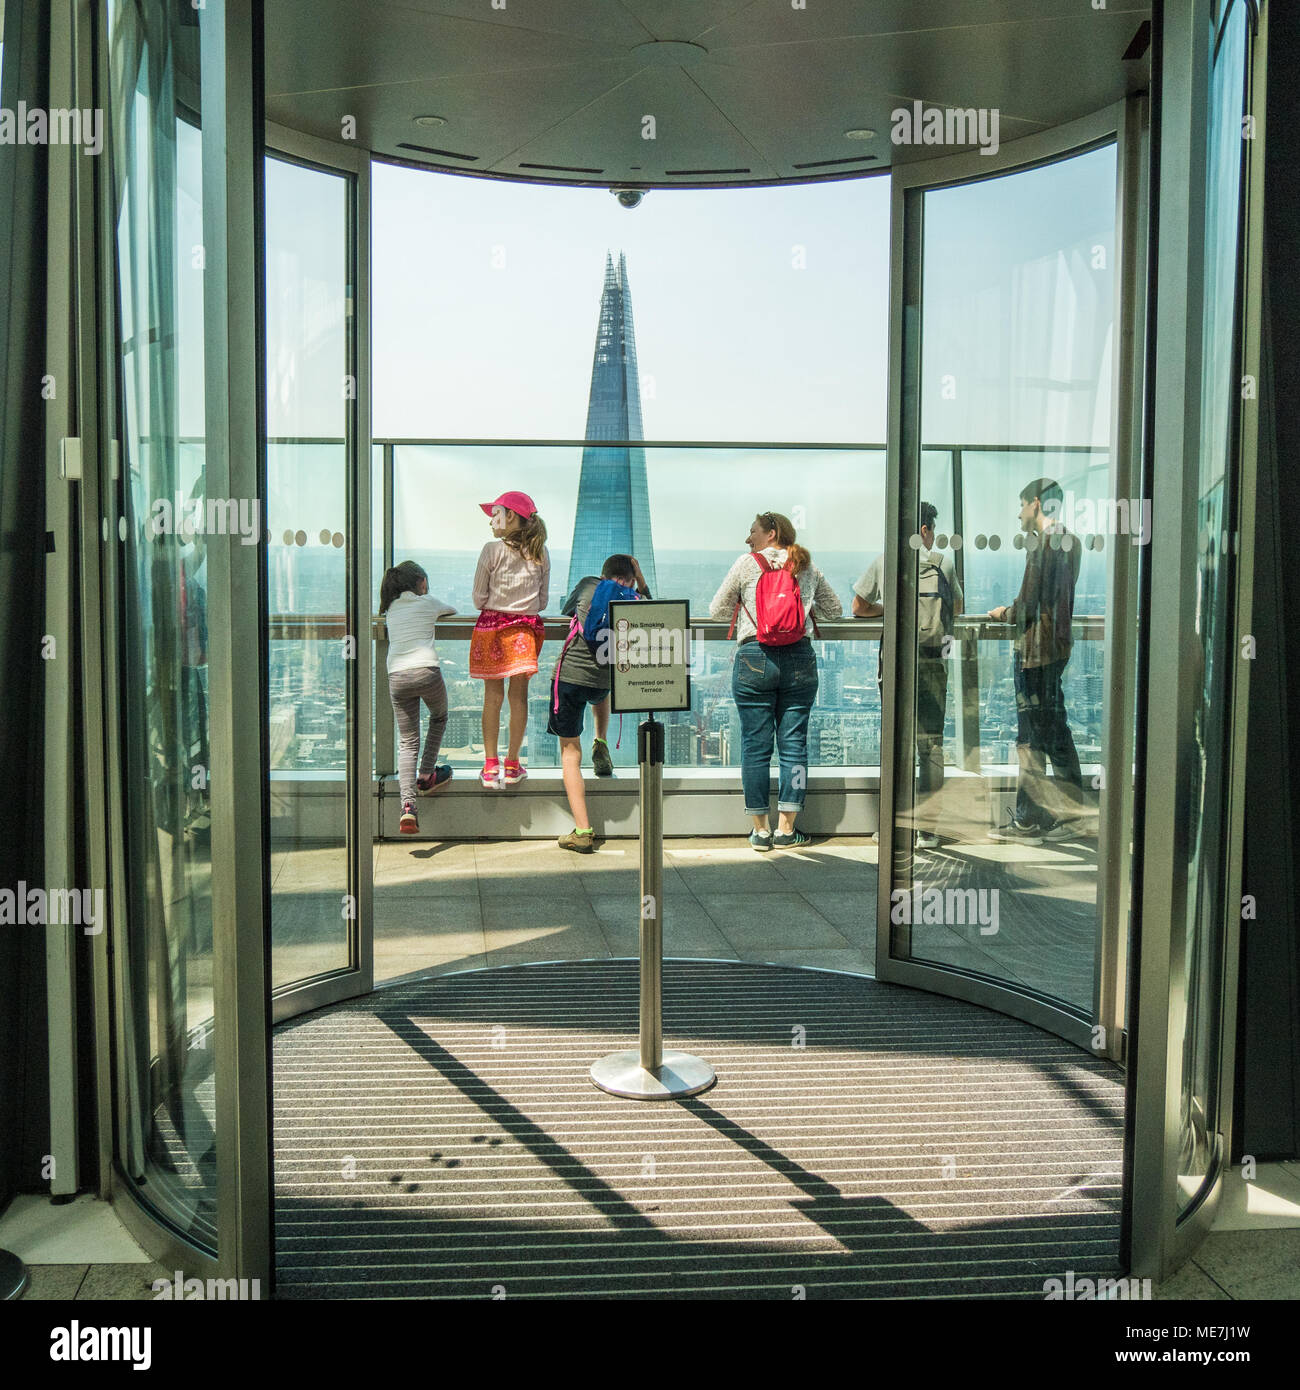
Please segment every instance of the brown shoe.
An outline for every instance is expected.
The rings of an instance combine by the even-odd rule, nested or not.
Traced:
[[[558,843],[561,848],[580,853],[594,853],[596,837],[593,830],[581,834],[575,826],[575,829],[558,838]]]

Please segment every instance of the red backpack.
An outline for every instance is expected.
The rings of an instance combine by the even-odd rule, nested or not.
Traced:
[[[757,639],[760,645],[781,646],[792,644],[804,638],[807,619],[796,575],[784,569],[774,569],[765,556],[757,551],[751,554],[762,570],[758,580],[755,599],[757,617],[744,609],[757,629]],[[743,606],[743,600],[738,600],[728,637],[733,635],[739,610]]]

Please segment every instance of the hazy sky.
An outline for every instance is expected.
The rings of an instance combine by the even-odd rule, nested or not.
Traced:
[[[884,442],[887,387],[889,184],[881,177],[777,189],[651,191],[638,209],[624,210],[608,192],[471,179],[374,164],[374,432],[377,437],[573,439],[583,434],[606,253],[626,254],[641,377],[644,432],[650,440]],[[1111,147],[1057,165],[926,195],[922,394],[927,443],[1106,444],[1108,439],[1115,159]],[[791,514],[814,549],[875,550],[883,543],[884,465],[881,453],[713,450],[648,452],[652,523],[657,547],[738,549],[754,511],[772,508]],[[268,396],[271,434],[338,435],[342,421],[343,180],[271,160],[267,182]],[[514,487],[534,495],[559,549],[570,545],[581,450],[426,448],[398,452],[398,546],[476,549],[489,534],[475,503]],[[342,479],[318,451],[310,479],[299,479],[282,499],[307,531],[342,525]],[[1012,459],[1002,480],[987,469],[977,509],[993,521],[1037,467]]]
[[[883,437],[888,277],[888,184],[879,178],[782,189],[650,191],[637,209],[623,209],[607,190],[525,186],[375,165],[375,432],[405,436],[579,438],[583,432],[606,254],[625,253],[637,340],[645,434],[659,439],[873,441]]]

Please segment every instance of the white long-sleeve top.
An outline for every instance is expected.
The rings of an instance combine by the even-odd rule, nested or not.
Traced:
[[[409,591],[397,595],[385,614],[389,645],[386,668],[390,673],[425,667],[440,667],[434,643],[436,624],[440,617],[452,615],[457,611],[442,600],[430,594],[419,595]]]
[[[542,562],[536,565],[500,538],[486,543],[480,554],[473,582],[473,605],[480,610],[491,610],[509,613],[540,614],[549,602],[550,551],[544,549]]]
[[[710,617],[731,621],[738,600],[742,605],[736,615],[735,637],[738,643],[758,636],[755,622],[757,585],[763,570],[751,553],[746,553],[734,563],[710,605]],[[811,563],[797,578],[806,615],[805,636],[812,634],[812,617],[834,619],[842,616],[842,604],[820,570]],[[769,547],[762,552],[774,569],[783,566],[788,554],[785,548]]]

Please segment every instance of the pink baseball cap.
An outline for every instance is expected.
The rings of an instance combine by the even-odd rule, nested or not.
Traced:
[[[501,506],[514,512],[527,519],[536,513],[537,509],[533,501],[528,495],[518,491],[512,491],[501,494],[494,502],[479,504],[484,512],[490,516],[494,507]]]

